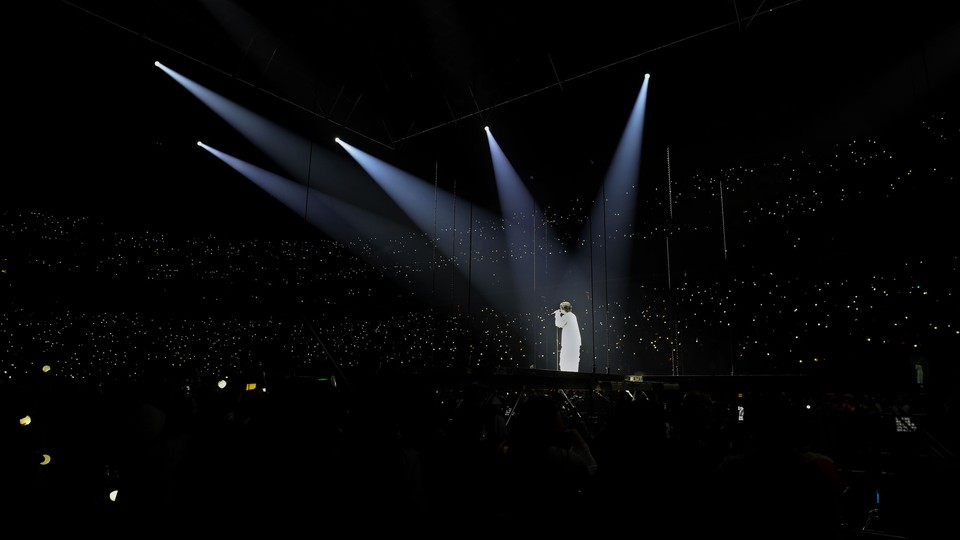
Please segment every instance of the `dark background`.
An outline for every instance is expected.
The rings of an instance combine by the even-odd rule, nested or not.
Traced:
[[[244,106],[340,154],[335,135],[424,179],[433,180],[482,205],[497,206],[483,127],[489,125],[531,191],[544,203],[564,204],[571,194],[594,197],[645,73],[651,74],[643,153],[643,183],[664,184],[668,146],[675,177],[793,148],[840,143],[916,118],[957,94],[958,19],[943,2],[710,1],[641,3],[599,2],[570,8],[542,2],[193,2],[104,3],[45,1],[17,4],[3,39],[7,53],[9,181],[4,182],[3,208],[50,208],[74,214],[119,216],[122,223],[188,231],[212,230],[253,234],[302,232],[300,220],[194,145],[200,139],[266,168],[275,168],[268,158],[152,64],[156,59]]]
[[[460,3],[149,2],[105,6],[94,2],[34,2],[15,5],[3,38],[8,61],[8,167],[0,204],[9,217],[4,277],[24,317],[47,316],[51,328],[80,308],[159,313],[176,321],[208,313],[327,322],[336,358],[358,363],[442,354],[465,363],[464,351],[487,350],[483,362],[528,365],[514,356],[515,332],[542,331],[539,311],[525,321],[497,320],[497,333],[485,331],[490,321],[458,297],[409,329],[425,339],[412,348],[387,331],[355,338],[356,329],[332,326],[342,319],[367,330],[390,327],[392,309],[422,308],[386,270],[310,247],[297,251],[249,239],[322,241],[323,234],[195,144],[198,139],[271,171],[280,167],[154,65],[157,60],[341,157],[335,136],[493,211],[498,204],[483,126],[488,125],[537,200],[561,215],[575,213],[595,197],[645,73],[651,73],[642,156],[633,297],[621,300],[630,319],[622,346],[633,351],[614,368],[669,375],[679,354],[693,373],[794,373],[799,359],[830,356],[831,366],[855,377],[889,371],[906,381],[917,353],[950,367],[956,344],[958,259],[955,230],[958,19],[943,3],[801,2],[676,2],[635,6],[603,1],[575,11],[552,4]],[[269,348],[252,339],[244,346],[274,357],[292,333],[279,329]],[[446,320],[448,313],[477,317],[475,333]],[[667,178],[672,178],[677,219],[668,220]],[[716,195],[718,179],[725,181],[724,231]],[[603,370],[603,352],[588,349],[597,362],[583,368]],[[668,275],[663,242],[668,232],[672,239]],[[44,336],[17,337],[42,350]],[[76,226],[72,218],[89,218],[106,224]],[[184,337],[204,344],[203,334]]]

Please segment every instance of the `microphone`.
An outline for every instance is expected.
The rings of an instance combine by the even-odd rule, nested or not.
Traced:
[[[552,312],[553,315],[555,315],[559,313],[560,313],[560,309],[557,309]]]

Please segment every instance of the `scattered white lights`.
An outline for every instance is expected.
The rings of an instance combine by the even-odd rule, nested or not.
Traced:
[[[909,417],[902,416],[898,416],[896,419],[896,431],[903,433],[908,433],[917,431],[917,427],[912,421]]]
[[[752,322],[753,329],[738,328],[733,333],[749,362],[794,367],[800,354],[804,364],[811,364],[810,354],[826,354],[836,338],[868,344],[870,352],[883,345],[869,335],[892,336],[884,342],[919,352],[938,340],[960,334],[954,326],[935,317],[925,324],[900,312],[873,317],[897,298],[918,304],[910,313],[925,313],[922,307],[943,305],[951,299],[937,284],[923,281],[916,267],[923,261],[909,260],[896,272],[872,275],[858,282],[785,278],[766,269],[734,279],[737,290],[687,282],[676,287],[686,309],[684,343],[694,355],[709,354],[712,340],[699,338],[696,327],[736,327],[732,319]],[[792,225],[789,219],[814,212],[818,206],[845,212],[843,194],[853,203],[863,188],[849,185],[843,175],[863,175],[851,169],[882,156],[884,168],[894,156],[902,162],[896,171],[908,169],[899,157],[873,143],[857,143],[832,157],[805,153],[783,157],[774,164],[736,167],[687,179],[675,191],[678,202],[708,205],[721,180],[725,193],[745,192],[762,181],[797,189],[764,198],[742,210],[742,219],[773,229]],[[176,277],[238,286],[238,276],[256,276],[262,270],[276,271],[305,259],[331,266],[341,258],[342,245],[246,245],[196,241],[184,246],[164,236],[148,233],[139,238],[122,238],[115,252],[108,253],[91,271],[113,278],[142,272],[161,284]],[[84,378],[104,366],[119,371],[128,362],[119,343],[141,340],[149,321],[139,316],[123,323],[108,317],[85,314],[93,331],[71,337],[60,331],[70,322],[60,317],[30,324],[22,333],[36,332],[39,352],[48,356],[70,350],[54,371],[51,365],[40,365],[43,372],[67,378]],[[204,318],[200,326],[170,329],[176,340],[167,349],[145,353],[149,359],[170,359],[182,366],[198,365],[203,373],[224,374],[223,366],[241,359],[241,343],[222,336],[237,331],[235,325]],[[623,326],[611,325],[610,344],[625,357],[642,362],[653,353],[670,349],[669,333],[655,333],[669,318],[662,307],[652,304],[636,315],[618,311],[625,307],[611,301],[611,313]],[[343,293],[362,302],[372,294],[372,288],[361,284],[364,270],[324,270],[301,272],[291,279],[292,287],[309,287],[317,283],[351,283]],[[375,328],[366,321],[356,321],[343,334],[360,336],[332,344],[350,368],[364,361],[362,343],[375,336]],[[483,335],[483,347],[493,348],[483,358],[516,358],[509,331],[498,328]],[[38,235],[68,241],[81,224],[65,220],[37,223],[45,218],[30,215]],[[458,356],[454,338],[439,348],[433,342],[401,352],[390,351],[389,362],[412,363],[427,346],[438,355]],[[457,235],[450,251],[470,253],[473,261],[506,261],[511,251],[485,251],[465,242],[469,235]],[[275,267],[244,268],[240,255],[263,247],[282,254]],[[87,263],[65,255],[62,260],[31,260],[54,271]],[[217,346],[196,353],[187,345],[194,339],[204,340],[202,332],[216,332]],[[36,369],[37,362],[24,362],[3,369],[2,376],[11,379]],[[559,228],[576,225],[575,211],[543,216]],[[325,353],[319,348],[299,342],[305,363],[318,362]],[[907,179],[892,173],[878,178],[886,190],[906,185]],[[268,323],[251,323],[253,332],[289,335],[289,331]],[[419,237],[401,238],[392,249],[403,252],[419,249]],[[150,257],[180,254],[192,262],[192,268],[178,268],[176,264]],[[775,322],[792,314],[805,316],[794,320],[794,332],[775,331]],[[477,221],[472,238],[485,238],[497,234],[489,223]],[[665,230],[654,226],[629,233],[644,238],[661,237]],[[835,183],[819,182],[813,189],[805,181],[824,173],[837,176]],[[415,279],[419,268],[397,265],[389,271]],[[549,257],[574,251],[573,243],[543,252]],[[128,247],[148,255],[140,261],[123,252]],[[792,229],[783,246],[798,242],[802,235]],[[920,169],[910,178],[925,177],[938,167]],[[205,262],[207,256],[228,261],[221,266]],[[218,302],[217,293],[206,293],[205,301]],[[410,321],[413,331],[430,320]],[[265,285],[252,277],[244,285]],[[601,329],[606,320],[596,320],[594,326]],[[215,383],[225,389],[227,380]],[[10,319],[6,328],[17,328]],[[506,271],[492,274],[501,279]],[[296,301],[310,303],[306,296]],[[531,216],[518,215],[520,222]]]

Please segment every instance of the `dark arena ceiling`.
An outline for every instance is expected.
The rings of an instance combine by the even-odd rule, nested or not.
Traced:
[[[733,163],[742,158],[796,145],[841,141],[945,100],[956,88],[960,32],[949,2],[924,1],[905,3],[808,0],[740,0],[564,3],[436,0],[384,2],[307,2],[287,0],[106,2],[45,0],[18,5],[6,41],[18,103],[31,113],[16,123],[28,136],[43,137],[54,127],[58,136],[79,148],[104,133],[118,133],[117,143],[155,147],[188,146],[200,138],[243,155],[245,149],[231,129],[153,65],[155,61],[265,117],[339,153],[335,136],[421,177],[459,183],[460,192],[482,200],[489,190],[489,153],[482,127],[489,126],[523,178],[542,183],[543,192],[558,186],[596,186],[613,152],[646,73],[650,74],[643,161],[662,167],[669,147],[677,168]]]

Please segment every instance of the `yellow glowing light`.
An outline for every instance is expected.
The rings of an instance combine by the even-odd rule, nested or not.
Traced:
[[[20,425],[24,426],[29,425],[32,421],[31,417],[28,414],[20,419]]]
[[[52,368],[48,365],[44,365],[41,370],[45,373],[49,372],[51,369]]]
[[[115,502],[118,494],[118,490],[114,490],[109,493],[109,498],[110,500]]]
[[[40,464],[41,465],[45,465],[49,464],[51,460],[51,456],[48,454],[42,454],[42,460]]]
[[[247,383],[245,387],[246,391],[251,391],[256,389],[257,388],[257,384],[255,383]]]

